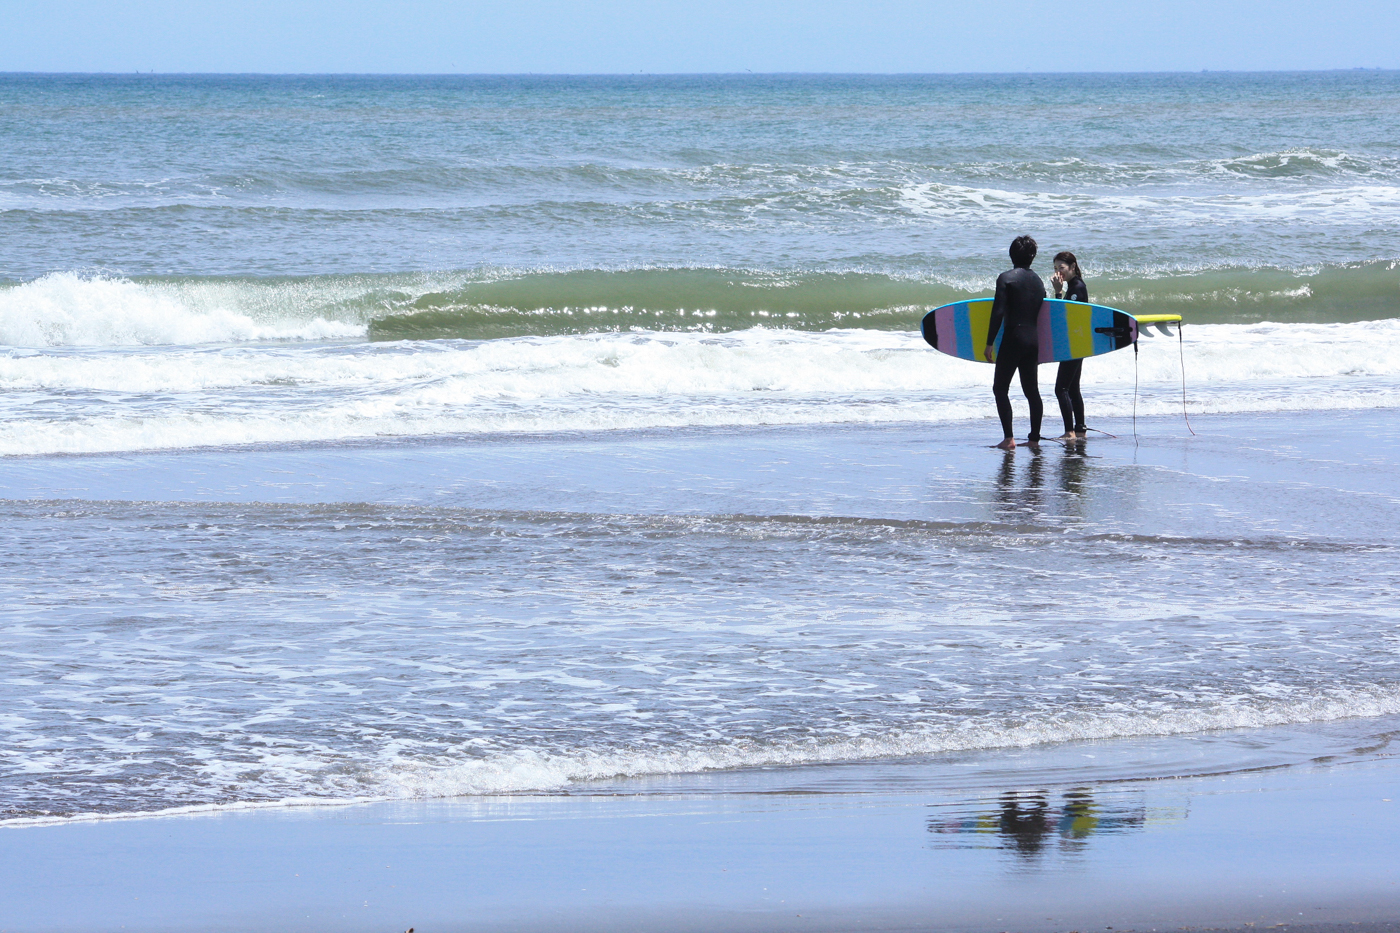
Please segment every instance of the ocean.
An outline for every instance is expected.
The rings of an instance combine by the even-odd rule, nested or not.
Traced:
[[[6,536],[0,597],[0,821],[27,822],[211,808],[628,788],[808,786],[841,766],[841,787],[876,787],[907,766],[929,783],[1016,784],[1009,750],[1099,742],[1100,764],[1069,761],[1057,782],[1280,765],[1374,748],[1400,726],[1395,419],[1400,393],[1400,72],[1285,74],[553,77],[0,75],[0,504]],[[1136,313],[1182,313],[1182,338],[1157,336],[1085,366],[1090,444],[1000,455],[986,367],[938,355],[918,337],[924,310],[988,292],[1020,233],[1040,241],[1042,275],[1059,249],[1077,253],[1093,299]],[[1178,736],[1178,752],[1144,762],[1122,750],[1146,736]],[[1046,370],[1047,426],[1059,424]]]

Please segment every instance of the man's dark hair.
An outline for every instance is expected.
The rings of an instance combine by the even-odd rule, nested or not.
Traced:
[[[1013,240],[1009,249],[1010,258],[1015,267],[1030,267],[1035,258],[1038,248],[1036,241],[1028,235],[1022,235]]]

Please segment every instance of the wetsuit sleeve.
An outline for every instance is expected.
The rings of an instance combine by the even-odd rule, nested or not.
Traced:
[[[1066,295],[1066,300],[1079,302],[1088,303],[1088,295],[1087,288],[1082,279],[1076,279],[1067,290]]]
[[[1008,299],[1004,272],[997,280],[993,304],[990,317],[987,337],[983,346],[991,345],[995,343],[996,336],[1001,329],[1007,311]]]

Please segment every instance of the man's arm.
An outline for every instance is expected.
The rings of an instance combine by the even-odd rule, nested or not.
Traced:
[[[994,357],[994,347],[996,336],[1001,329],[1007,309],[1007,289],[1004,281],[1005,273],[997,278],[993,304],[989,322],[985,356],[988,361],[992,361]]]

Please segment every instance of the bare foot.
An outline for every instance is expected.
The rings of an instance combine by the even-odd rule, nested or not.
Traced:
[[[996,449],[1009,450],[1015,449],[1016,445],[1015,438],[1009,437],[993,447]]]
[[[1064,441],[1069,441],[1081,438],[1084,436],[1071,431],[1068,431],[1063,434],[1053,439],[1055,440]]]

